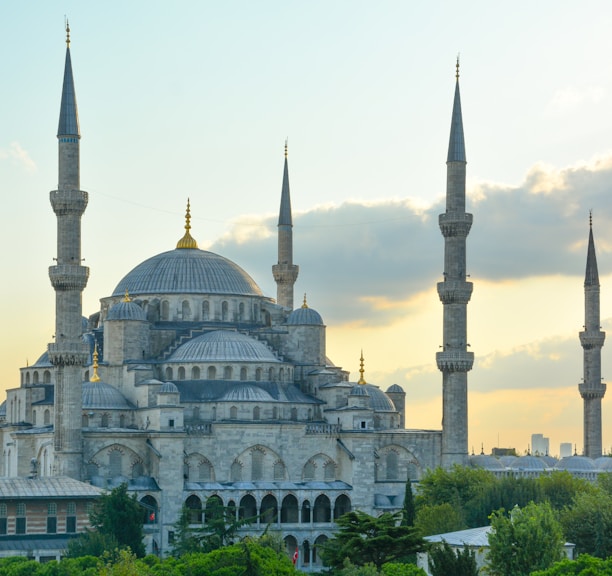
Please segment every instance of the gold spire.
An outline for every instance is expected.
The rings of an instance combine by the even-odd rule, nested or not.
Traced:
[[[123,301],[124,302],[131,302],[131,299],[129,295],[129,294],[127,287],[125,291],[125,295]]]
[[[67,18],[65,18],[65,22],[66,40],[67,48],[71,47],[70,46],[70,31],[69,22]]]
[[[288,156],[288,139],[287,137],[285,141],[284,154],[285,158],[289,157]]]
[[[302,308],[308,308],[307,300],[306,297],[306,293],[304,293],[304,297],[303,301]]]
[[[191,230],[190,221],[191,217],[190,212],[190,202],[188,198],[185,220],[186,222],[184,227],[186,232],[182,238],[178,242],[176,248],[179,249],[196,249],[198,248],[196,240],[190,235],[190,228]]]
[[[92,367],[93,373],[91,377],[90,378],[90,382],[99,382],[100,378],[98,374],[98,358],[97,343],[94,348],[93,357],[93,363]]]
[[[458,53],[456,63],[456,79],[458,82],[459,78],[460,74],[459,75],[460,63],[460,58]]]
[[[364,367],[364,363],[363,350],[361,350],[360,365],[360,371],[359,369],[360,374],[360,378],[358,382],[359,385],[363,385],[367,384],[366,380],[364,378],[364,371],[365,373]]]

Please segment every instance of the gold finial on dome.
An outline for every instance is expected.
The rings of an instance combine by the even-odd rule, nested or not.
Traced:
[[[285,142],[284,151],[284,155],[286,159],[288,156],[288,138],[286,138]]]
[[[185,217],[185,233],[183,237],[178,241],[176,248],[179,249],[196,249],[198,248],[196,240],[190,235],[190,228],[191,230],[190,221],[191,217],[190,212],[190,201],[188,197],[187,207]]]
[[[460,76],[459,72],[460,66],[460,56],[458,53],[456,63],[456,80],[459,80],[459,76]]]
[[[367,384],[366,380],[364,378],[364,371],[365,373],[364,367],[364,363],[363,350],[361,350],[360,365],[360,371],[359,369],[360,374],[360,378],[358,382],[359,385],[363,385]]]
[[[306,293],[304,293],[304,297],[302,306],[300,307],[305,308],[309,308],[307,302]]]
[[[98,358],[97,343],[94,347],[93,358],[93,363],[92,367],[93,373],[91,377],[90,378],[90,382],[99,382],[100,378],[98,374]]]
[[[131,298],[129,295],[129,292],[127,288],[126,287],[125,294],[123,300],[123,302],[131,302],[132,299]]]
[[[69,22],[67,18],[65,18],[65,24],[66,38],[66,42],[68,49],[70,46],[70,29]]]

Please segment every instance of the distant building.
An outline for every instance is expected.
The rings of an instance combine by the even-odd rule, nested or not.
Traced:
[[[572,455],[572,443],[568,442],[565,442],[560,444],[560,453],[559,451],[560,458],[563,458],[568,457]]]
[[[531,450],[532,454],[537,455],[549,455],[549,447],[550,441],[548,437],[544,437],[543,434],[532,434],[531,439]]]
[[[508,448],[494,447],[492,450],[492,455],[497,457],[506,456],[517,456],[517,453],[515,448]]]

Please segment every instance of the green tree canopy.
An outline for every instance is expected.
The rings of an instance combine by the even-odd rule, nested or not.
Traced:
[[[456,551],[446,542],[431,547],[429,551],[429,569],[432,576],[478,576],[479,572],[477,566],[475,553],[466,546],[462,550]]]
[[[383,564],[423,550],[426,545],[414,527],[400,525],[401,517],[401,512],[393,514],[385,513],[378,517],[374,517],[359,511],[352,511],[340,517],[337,521],[338,530],[336,534],[325,543],[322,550],[322,558],[327,565],[335,569],[341,569],[347,557],[354,565],[361,566],[371,563],[379,570]]]
[[[461,512],[454,506],[449,503],[444,503],[436,505],[421,505],[416,513],[415,526],[423,536],[452,532],[464,529],[466,527]]]
[[[496,511],[491,517],[492,530],[488,537],[490,547],[487,558],[488,572],[491,576],[529,576],[532,571],[547,569],[554,563],[562,559],[564,555],[564,540],[561,526],[555,516],[551,505],[547,502],[540,504],[531,503],[523,508],[515,507],[507,516],[504,510]]]
[[[550,569],[533,572],[531,576],[612,576],[612,558],[605,560],[585,554],[581,554],[576,560],[565,559],[556,563]]]

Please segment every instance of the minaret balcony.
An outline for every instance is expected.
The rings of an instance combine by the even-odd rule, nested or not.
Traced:
[[[89,274],[89,268],[78,265],[56,265],[49,267],[49,275],[53,288],[57,291],[83,291],[87,283]]]
[[[437,283],[437,289],[440,300],[444,304],[467,304],[470,300],[473,289],[473,283],[462,281],[445,281]]]
[[[272,270],[274,279],[276,283],[285,284],[291,284],[295,283],[299,273],[299,266],[295,265],[285,264],[277,264],[272,266]]]
[[[604,397],[606,391],[607,385],[604,383],[592,384],[583,382],[579,384],[579,391],[582,398],[586,400],[591,399],[600,399]]]
[[[64,215],[73,214],[82,215],[87,207],[88,201],[88,193],[84,191],[76,189],[64,189],[60,190],[55,190],[50,192],[50,201],[55,214],[59,216]]]
[[[592,332],[590,331],[583,331],[579,333],[580,340],[582,347],[586,350],[595,349],[603,347],[605,339],[605,332],[601,331]]]
[[[468,213],[460,213],[448,212],[439,215],[439,226],[444,237],[467,237],[471,228],[473,220],[473,215]]]
[[[467,372],[472,369],[474,360],[474,353],[471,352],[454,350],[455,351],[444,351],[436,353],[436,361],[439,370],[443,372]]]
[[[48,345],[48,353],[49,361],[55,366],[82,366],[86,365],[89,359],[90,351],[88,345],[82,341],[77,342],[63,341],[60,340]]]

